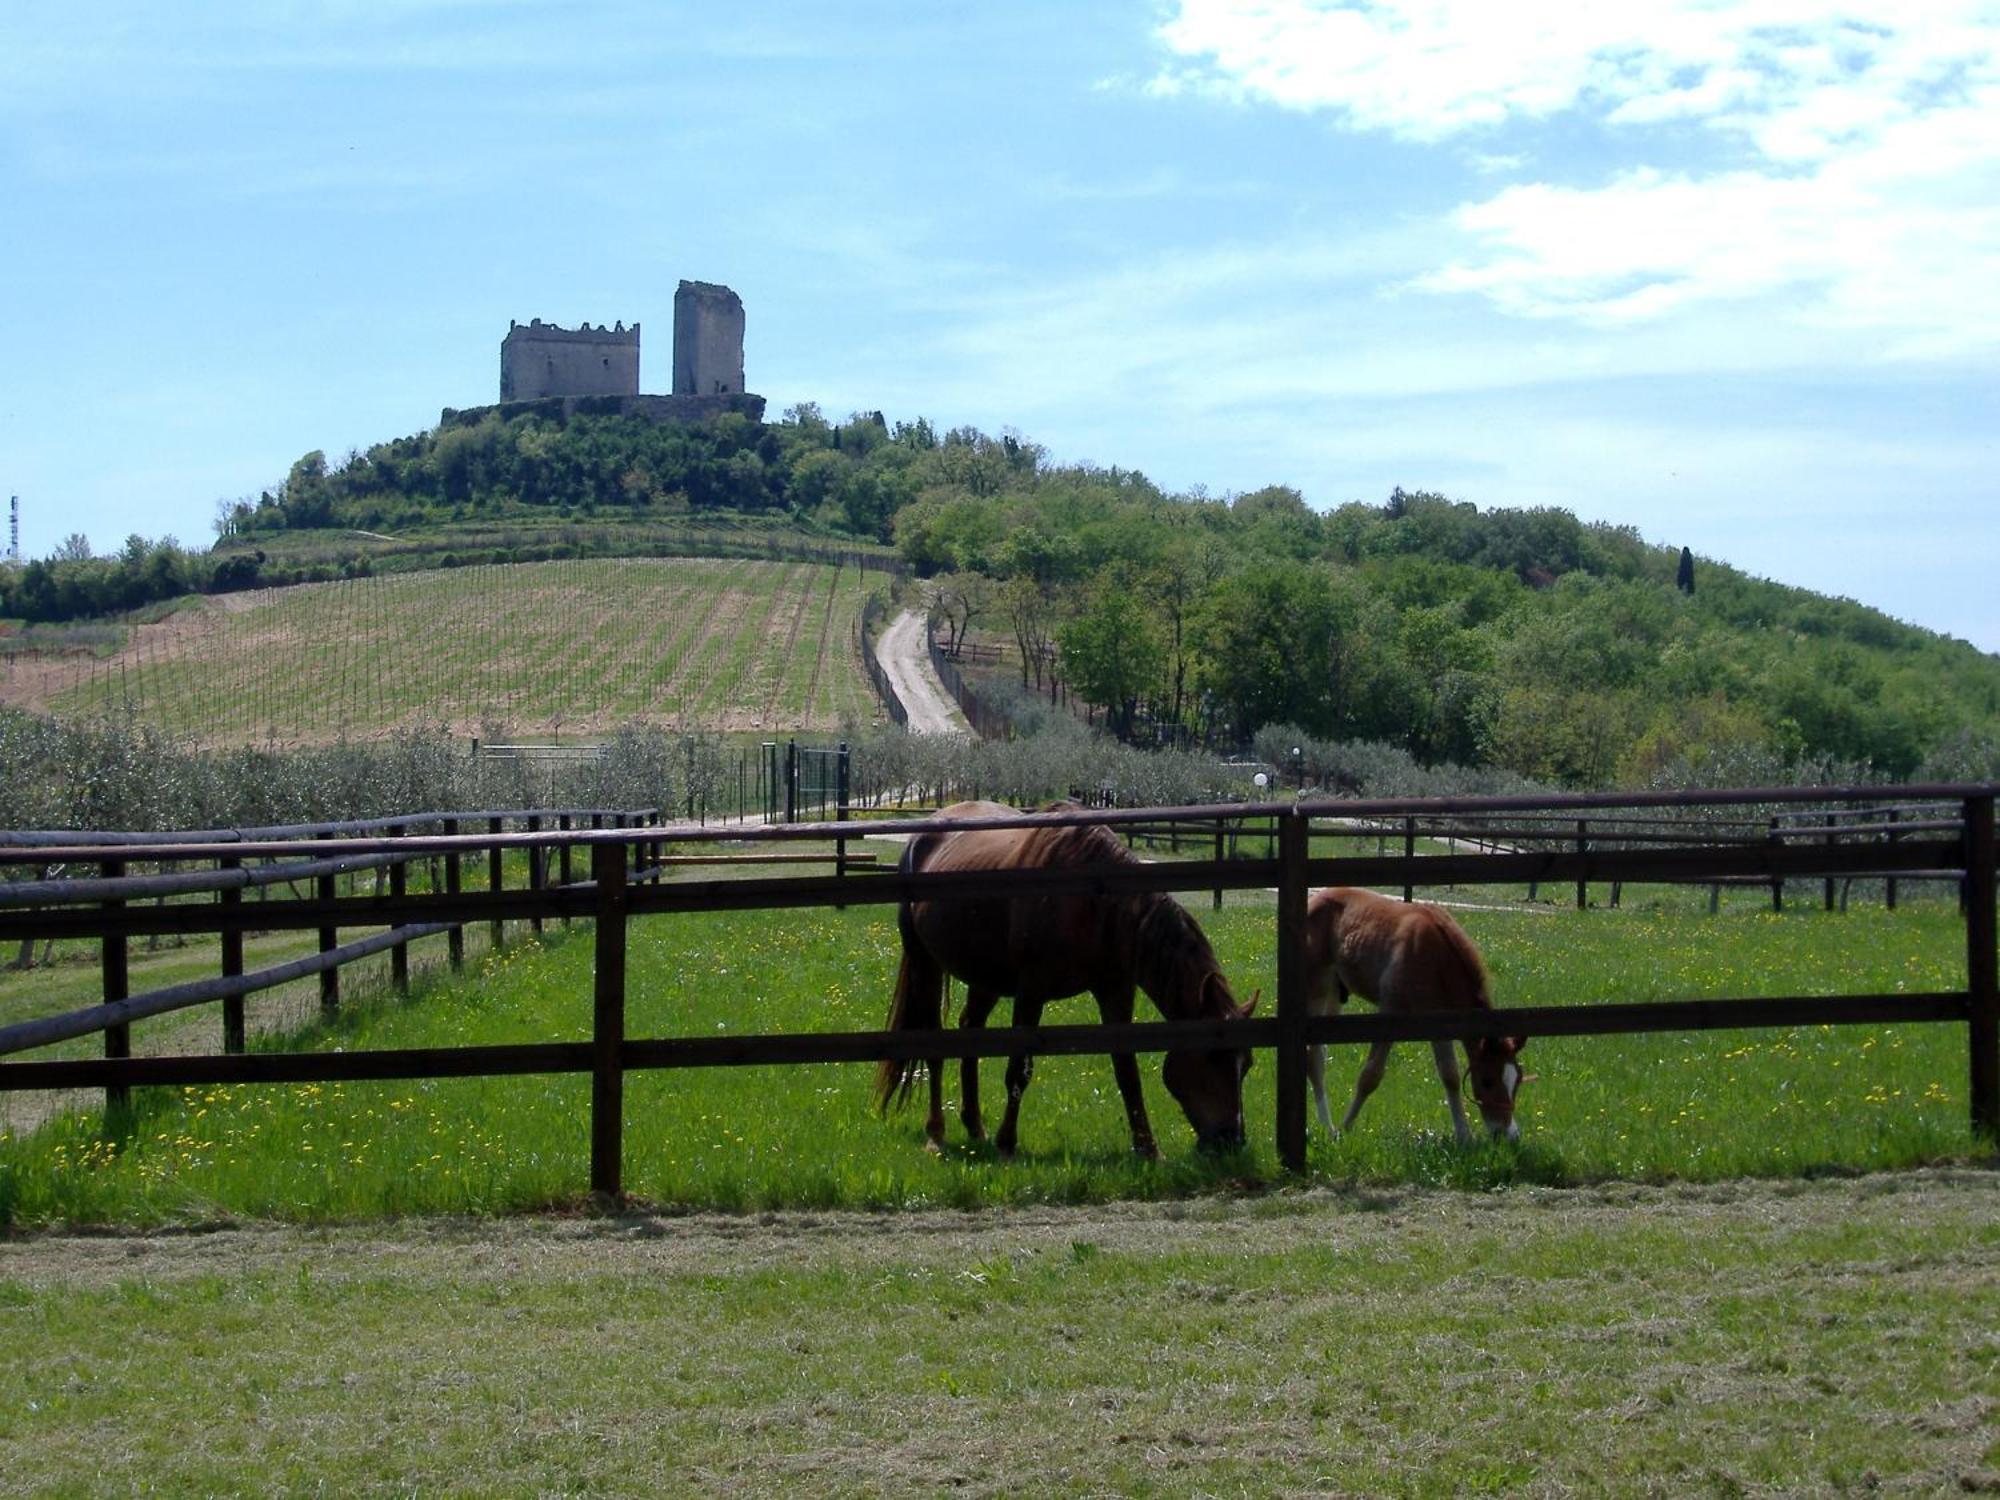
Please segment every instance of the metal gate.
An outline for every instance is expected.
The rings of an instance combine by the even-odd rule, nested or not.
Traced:
[[[833,746],[800,746],[796,740],[763,742],[758,749],[758,795],[765,822],[783,822],[844,820],[849,793],[850,750],[845,741]]]

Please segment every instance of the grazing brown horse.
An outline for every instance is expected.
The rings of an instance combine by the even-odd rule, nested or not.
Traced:
[[[891,1031],[941,1028],[948,975],[967,985],[961,1028],[981,1028],[1002,995],[1013,997],[1013,1025],[1034,1028],[1046,1003],[1090,990],[1106,1026],[1133,1020],[1135,983],[1168,1019],[1233,1019],[1249,1015],[1254,1006],[1238,1007],[1204,934],[1181,906],[1164,894],[1104,895],[1072,890],[1015,897],[906,901],[899,911],[903,953],[887,1025]],[[925,832],[910,840],[900,864],[904,873],[1025,870],[1137,862],[1103,826],[1039,826],[1013,829]],[[1180,1050],[1167,1052],[1162,1076],[1205,1148],[1227,1148],[1244,1141],[1240,1085],[1251,1056],[1247,1050]],[[944,1142],[940,1058],[883,1061],[875,1083],[878,1108],[907,1098],[920,1065],[927,1067],[930,1093],[925,1136],[934,1151]],[[1135,1153],[1157,1156],[1133,1054],[1113,1053],[1113,1070],[1128,1116]],[[993,1144],[1004,1158],[1014,1154],[1020,1105],[1031,1076],[1032,1058],[1017,1053],[1006,1064],[1006,1114]],[[971,1140],[983,1140],[977,1058],[964,1059],[961,1117]],[[944,808],[940,819],[1014,817],[1016,809],[976,800]]]
[[[1387,1014],[1491,1008],[1487,975],[1476,947],[1455,920],[1440,906],[1399,901],[1356,888],[1334,887],[1313,892],[1307,904],[1308,1002],[1312,1015],[1336,1014],[1350,992],[1372,1001]],[[1485,1036],[1465,1043],[1469,1067],[1465,1082],[1492,1134],[1518,1140],[1514,1100],[1523,1076],[1516,1058],[1525,1040]],[[1459,1100],[1460,1078],[1452,1042],[1441,1039],[1431,1043],[1459,1142],[1468,1144],[1472,1135]],[[1375,1042],[1357,1080],[1354,1097],[1340,1128],[1347,1131],[1382,1077],[1392,1042]],[[1325,1047],[1309,1048],[1308,1069],[1322,1126],[1333,1133],[1325,1086]]]

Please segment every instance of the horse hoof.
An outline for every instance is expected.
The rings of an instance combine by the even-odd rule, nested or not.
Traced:
[[[931,1155],[941,1156],[944,1151],[944,1144],[941,1138],[926,1138],[924,1149]]]
[[[1153,1162],[1160,1160],[1161,1154],[1156,1144],[1150,1141],[1135,1143],[1133,1147],[1133,1155],[1142,1160]]]

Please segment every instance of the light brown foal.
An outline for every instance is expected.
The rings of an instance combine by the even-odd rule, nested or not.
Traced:
[[[1458,923],[1439,906],[1399,901],[1356,888],[1334,887],[1312,892],[1307,907],[1308,1005],[1315,1017],[1337,1012],[1351,992],[1391,1014],[1491,1008],[1486,971],[1478,951]],[[1517,1060],[1523,1039],[1488,1036],[1467,1042],[1467,1083],[1490,1132],[1518,1140],[1514,1100],[1523,1076]],[[1473,1137],[1460,1101],[1461,1080],[1456,1053],[1447,1039],[1431,1043],[1458,1141],[1468,1144]],[[1346,1131],[1381,1080],[1392,1043],[1385,1041],[1373,1044],[1340,1129]],[[1325,1047],[1316,1044],[1308,1051],[1308,1070],[1322,1127],[1334,1134],[1325,1086]]]

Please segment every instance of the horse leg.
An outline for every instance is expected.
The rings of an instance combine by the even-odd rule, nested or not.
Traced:
[[[1017,1053],[1009,1056],[1005,1077],[1007,1097],[1003,1121],[995,1140],[996,1151],[1004,1159],[1011,1159],[1015,1153],[1020,1105],[1032,1075],[1033,1055],[1026,1053]],[[1016,1028],[1031,1029],[1038,1026],[1044,1000],[1017,995],[1013,1007],[1013,1023]]]
[[[1460,1145],[1469,1145],[1473,1138],[1461,1101],[1461,1078],[1454,1043],[1448,1039],[1439,1039],[1432,1042],[1438,1074],[1445,1091],[1453,1122],[1456,1138]]]
[[[933,1154],[942,1154],[945,1146],[945,1131],[942,1096],[942,1083],[947,1060],[939,1057],[924,1058],[928,1085],[928,1107],[925,1126],[926,1149]],[[948,1009],[950,978],[945,975],[940,977],[940,1008],[935,1023],[942,1028],[944,1015]]]
[[[1159,1153],[1151,1128],[1144,1101],[1142,1084],[1134,1053],[1123,1052],[1111,1054],[1114,1077],[1127,1113],[1134,1154],[1150,1160],[1158,1160]],[[1134,992],[1127,988],[1111,994],[1097,993],[1101,1020],[1106,1026],[1130,1024],[1134,1013]]]
[[[1319,1120],[1325,1133],[1330,1137],[1335,1133],[1331,1118],[1325,1081],[1326,1048],[1324,1044],[1313,1044],[1307,1048],[1306,1060],[1308,1076],[1313,1092]],[[1309,1013],[1316,1017],[1340,1013],[1347,997],[1347,988],[1335,979],[1326,994],[1309,1001]]]
[[[924,1060],[928,1079],[929,1105],[925,1123],[926,1148],[933,1153],[943,1153],[945,1134],[942,1101],[942,1079],[945,1063],[943,1059],[933,1057]]]
[[[1306,1063],[1308,1076],[1313,1092],[1318,1115],[1323,1131],[1330,1137],[1334,1134],[1327,1095],[1325,1081],[1326,1047],[1322,1044],[1312,1044],[1307,1048]]]
[[[985,1137],[979,1099],[979,1058],[967,1056],[962,1062],[962,1086],[961,1117],[969,1139],[975,1142],[984,1141]],[[961,1029],[972,1030],[983,1028],[998,999],[997,992],[969,987],[960,1023]]]
[[[1378,1086],[1385,1072],[1388,1055],[1393,1044],[1387,1041],[1381,1041],[1373,1044],[1356,1081],[1354,1096],[1340,1127],[1342,1134],[1351,1128],[1365,1100]]]

